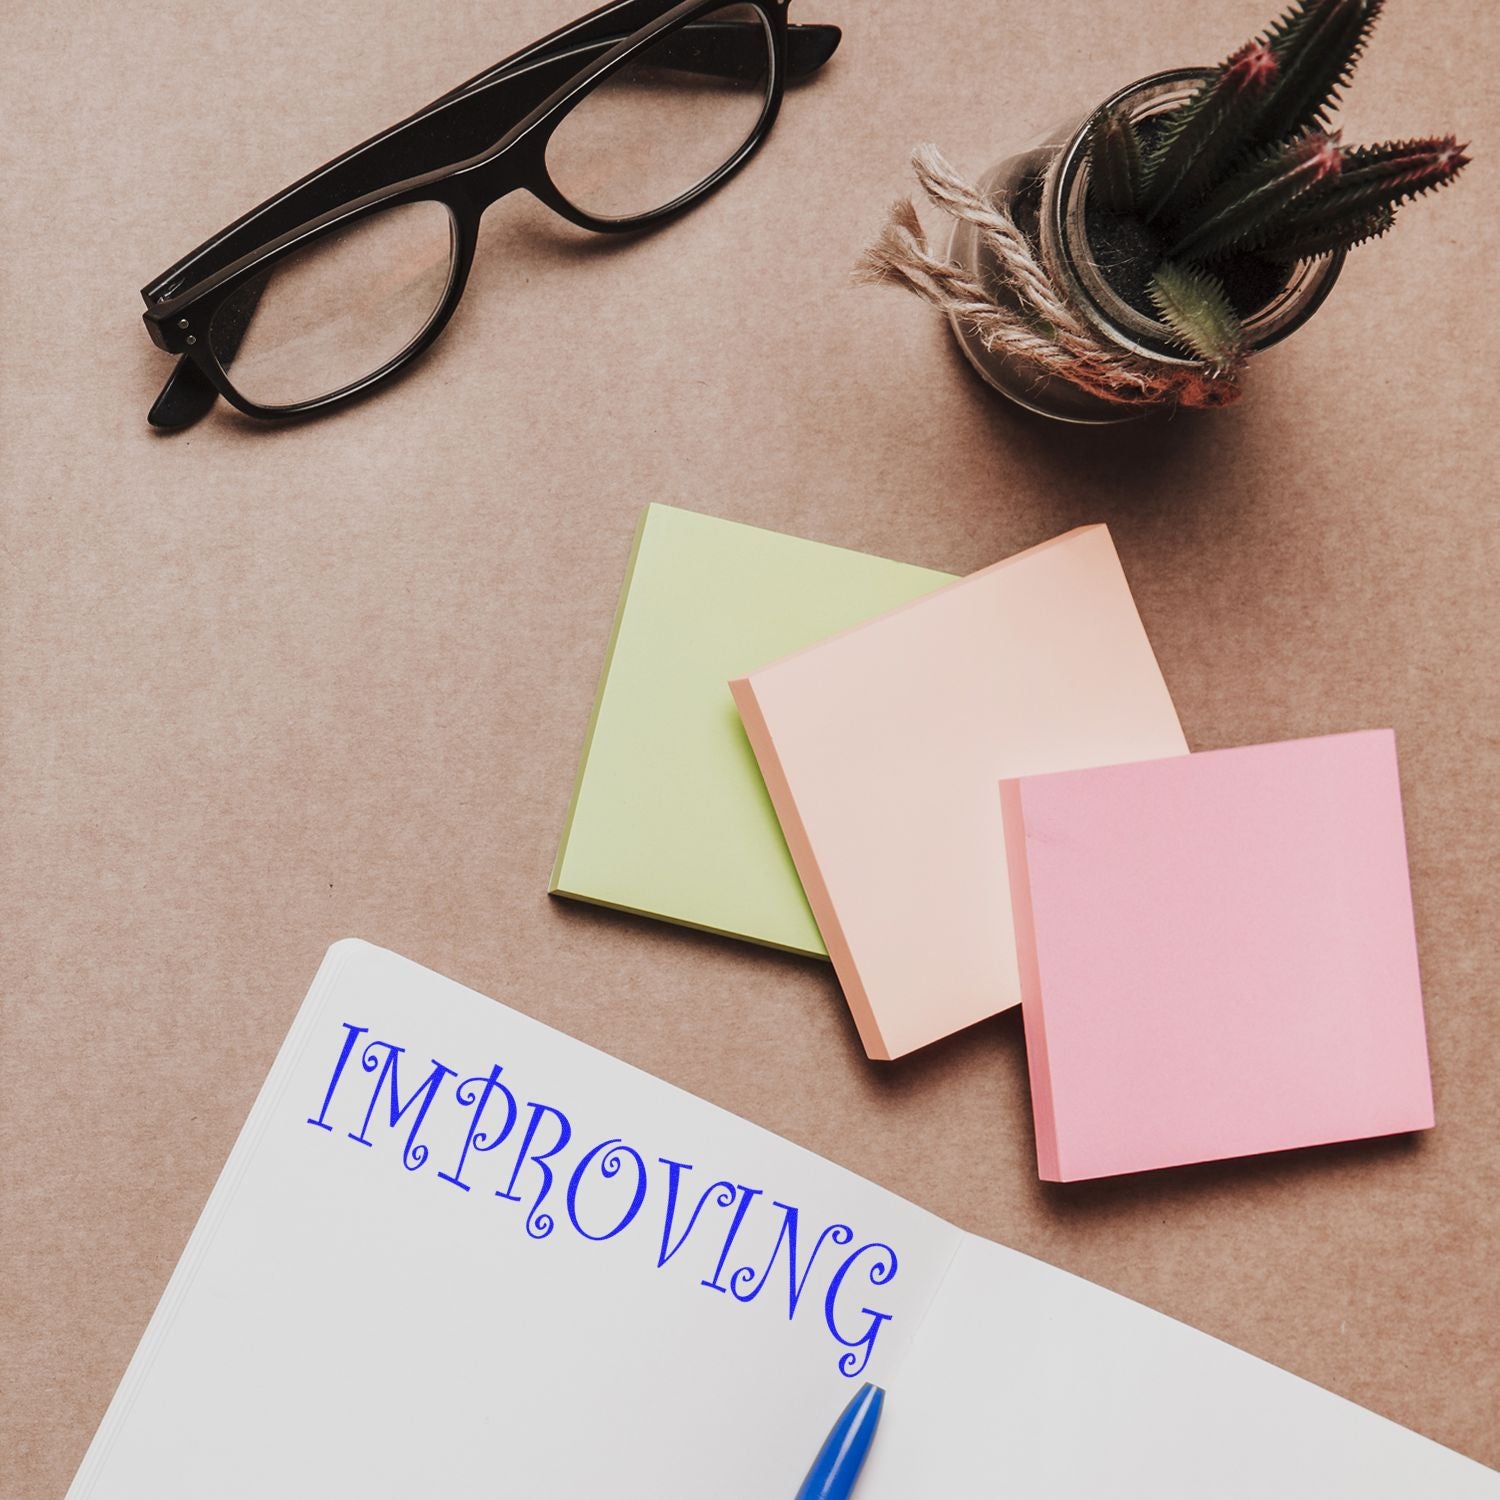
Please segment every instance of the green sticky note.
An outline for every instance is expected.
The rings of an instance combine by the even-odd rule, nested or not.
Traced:
[[[550,889],[552,893],[811,955],[827,956],[728,687],[728,681],[952,582],[950,575],[653,503],[639,523]]]

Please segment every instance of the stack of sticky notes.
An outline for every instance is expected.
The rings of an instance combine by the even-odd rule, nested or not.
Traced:
[[[1383,731],[1191,755],[1106,527],[1082,527],[962,579],[655,505],[639,529],[553,882],[553,892],[832,959],[867,1053],[892,1060],[1022,1002],[1042,1177],[1070,1180],[1424,1128],[1433,1117],[1393,736]]]
[[[1004,851],[995,808],[999,780],[1031,773],[1186,753],[1187,745],[1106,528],[1082,528],[988,568],[929,597],[735,680],[733,694],[869,1056],[894,1059],[1021,1001]]]
[[[1041,1176],[1063,1181],[1428,1128],[1433,1112],[1394,741],[1390,731],[1373,731],[1014,780],[1002,788]]]
[[[952,576],[662,505],[650,505],[639,522],[572,800],[551,881],[552,893],[813,955],[826,953],[731,697],[728,681],[761,664],[953,582]]]

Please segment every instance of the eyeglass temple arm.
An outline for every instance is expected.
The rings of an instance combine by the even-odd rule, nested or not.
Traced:
[[[653,63],[695,74],[746,81],[758,80],[765,74],[766,54],[758,23],[751,21],[708,22],[692,23],[671,34],[652,52]],[[817,71],[831,56],[842,36],[839,27],[822,25],[788,26],[787,74],[790,81],[799,81]]]
[[[147,420],[150,426],[161,431],[176,431],[191,425],[207,414],[218,398],[218,392],[197,364],[184,354],[178,358],[171,373],[148,411]]]
[[[252,209],[179,260],[141,290],[147,304],[163,301],[250,251],[326,211],[377,189],[475,155],[483,146],[463,150],[468,138],[462,130],[443,160],[390,173],[385,170],[394,155],[411,154],[411,133],[424,125],[450,127],[454,117],[446,108],[540,61],[575,50],[579,45],[611,36],[617,40],[668,10],[673,0],[614,0],[517,52],[371,138],[347,150]],[[464,123],[470,111],[459,112],[458,123]]]
[[[155,301],[180,267],[211,257],[221,265],[344,202],[376,188],[477,154],[504,133],[490,112],[482,125],[488,140],[454,157],[454,142],[464,140],[476,112],[467,108],[454,112],[468,117],[444,135],[443,159],[418,167],[413,135],[452,105],[471,105],[502,83],[518,86],[505,98],[506,118],[517,123],[559,85],[562,64],[570,74],[622,40],[620,35],[592,37],[580,44],[579,28],[570,28],[498,64],[375,139],[358,146],[261,205],[174,267],[142,292],[147,302]],[[689,25],[665,40],[664,56],[683,71],[728,78],[755,77],[765,64],[759,23],[748,21]],[[147,414],[151,426],[170,431],[196,421],[212,407],[217,392],[190,358],[182,356]],[[839,45],[842,31],[834,25],[789,25],[786,69],[791,80],[805,79],[824,65]],[[258,285],[240,329],[247,325],[260,294]],[[608,8],[611,20],[625,6]]]
[[[840,43],[843,33],[838,26],[825,24],[792,24],[788,25],[787,64],[789,81],[800,82],[820,69],[830,60]]]
[[[765,58],[758,22],[748,21],[692,22],[660,45],[684,71],[732,78],[758,75]],[[564,54],[541,43],[545,50],[530,49],[500,63],[443,98],[437,104],[490,85],[540,61],[560,56],[583,63],[624,39],[624,34],[617,33],[584,41],[568,37]],[[800,81],[814,73],[829,60],[841,41],[841,29],[835,25],[794,23],[788,25],[787,72],[790,81]],[[700,46],[698,40],[708,31],[722,33],[710,46]],[[692,45],[685,44],[688,37],[694,38]]]
[[[580,40],[575,27],[504,61],[384,132],[348,151],[255,208],[189,254],[142,290],[147,303],[160,301],[272,239],[362,195],[481,154],[577,70],[623,39],[619,33]],[[674,49],[679,67],[713,76],[740,76],[764,60],[754,21],[690,26],[694,40],[681,39]],[[825,63],[839,44],[841,33],[835,26],[789,26],[788,73],[793,79],[809,76]],[[499,101],[486,98],[490,90],[503,88]]]

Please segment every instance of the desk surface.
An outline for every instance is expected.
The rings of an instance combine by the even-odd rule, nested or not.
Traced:
[[[908,148],[929,139],[970,170],[1131,78],[1167,65],[1216,59],[1267,19],[1268,1],[1016,0],[1004,7],[798,0],[799,15],[845,23],[846,43],[823,79],[791,97],[768,148],[728,189],[666,233],[600,246],[512,200],[491,215],[462,314],[420,371],[384,397],[334,419],[272,433],[225,413],[164,441],[143,422],[165,366],[138,324],[138,285],[280,185],[573,14],[560,0],[409,6],[383,0],[55,7],[22,0],[0,16],[7,163],[0,277],[5,294],[0,909],[6,1493],[41,1500],[66,1487],[325,947],[350,933],[387,945],[801,1142],[962,1224],[1142,1300],[1497,1466],[1495,1331],[1500,1323],[1500,1030],[1495,1023],[1496,650],[1493,400],[1500,223],[1497,13],[1453,0],[1391,4],[1345,115],[1352,139],[1455,129],[1480,143],[1467,179],[1353,258],[1326,309],[1256,368],[1244,403],[1221,414],[1111,432],[1050,428],[1008,409],[976,383],[932,314],[895,292],[850,286],[848,269],[907,180]],[[655,499],[962,573],[1083,522],[1108,521],[1195,749],[1390,724],[1399,736],[1439,1125],[1428,1135],[1062,1188],[1036,1181],[1021,1032],[1013,1013],[892,1066],[866,1063],[830,972],[818,964],[547,899],[546,884],[637,512]]]

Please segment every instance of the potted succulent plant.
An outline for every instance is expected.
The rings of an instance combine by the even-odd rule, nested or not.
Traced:
[[[912,206],[901,204],[862,266],[866,276],[902,283],[945,310],[966,353],[984,378],[1009,396],[1044,414],[1079,421],[1116,421],[1167,405],[1218,405],[1234,398],[1248,356],[1301,326],[1330,290],[1348,250],[1389,230],[1402,203],[1452,181],[1468,159],[1453,136],[1348,147],[1329,118],[1368,42],[1384,0],[1299,0],[1264,33],[1215,68],[1168,71],[1134,83],[1030,149],[1008,157],[969,187],[929,148],[916,156],[918,176],[929,196],[957,220],[946,260],[929,251]]]

